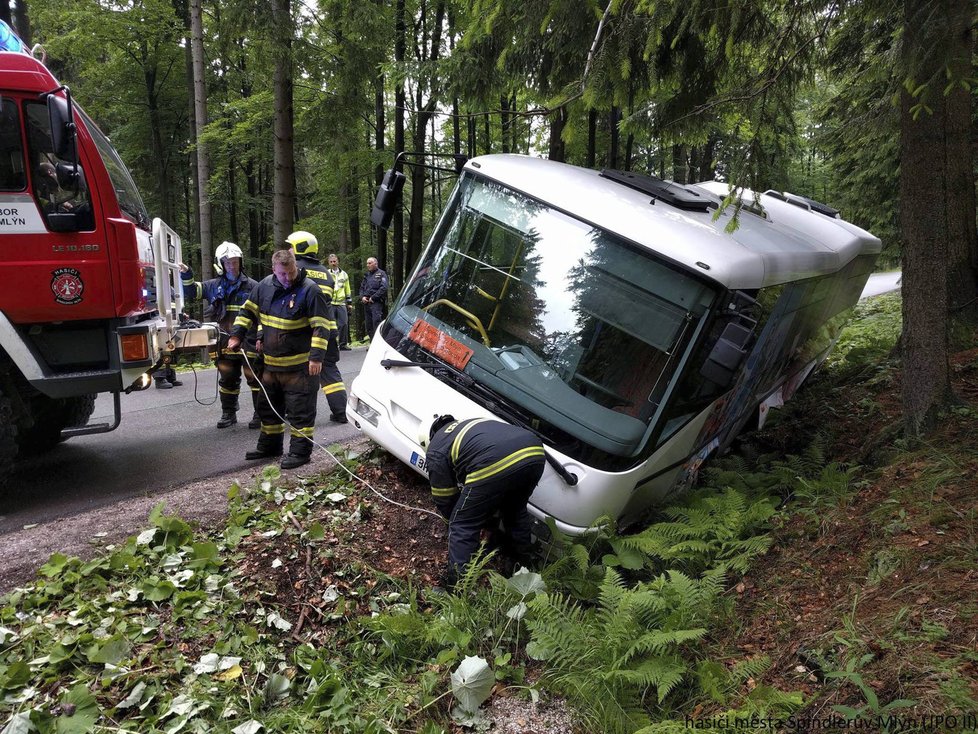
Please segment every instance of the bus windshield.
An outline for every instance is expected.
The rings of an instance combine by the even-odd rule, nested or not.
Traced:
[[[548,426],[571,439],[617,456],[634,456],[641,451],[689,349],[717,294],[709,285],[620,238],[494,182],[466,173],[410,283],[391,311],[384,337],[412,360],[443,362],[463,372],[489,393],[515,407],[535,425]]]

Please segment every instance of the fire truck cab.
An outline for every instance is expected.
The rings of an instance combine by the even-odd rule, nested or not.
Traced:
[[[132,177],[111,143],[42,63],[17,45],[7,26],[5,37],[14,40],[0,47],[0,484],[16,453],[37,453],[72,435],[113,430],[120,421],[119,394],[149,386],[149,372],[179,349],[212,344],[216,334],[211,328],[179,329],[183,301],[177,265],[182,258],[179,237],[160,220],[151,221]],[[115,394],[115,421],[86,428],[98,392]]]

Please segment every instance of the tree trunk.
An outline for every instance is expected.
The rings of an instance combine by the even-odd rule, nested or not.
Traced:
[[[588,111],[588,136],[586,160],[586,167],[593,169],[596,164],[596,140],[597,118],[598,114],[596,109],[593,108]]]
[[[385,116],[384,91],[384,76],[380,73],[376,78],[375,101],[375,150],[379,153],[385,151]],[[376,227],[377,239],[377,255],[379,267],[388,272],[387,231]],[[382,182],[385,171],[384,166],[379,160],[383,157],[378,155],[378,162],[375,169],[375,180],[378,191]]]
[[[686,158],[685,146],[678,144],[672,145],[672,180],[677,183],[684,184],[688,183],[688,166]]]
[[[948,324],[948,240],[954,227],[951,221],[948,161],[948,108],[940,90],[932,91],[930,102],[933,112],[913,108],[919,103],[902,87],[900,118],[901,129],[900,222],[903,251],[903,330],[901,340],[903,363],[902,401],[907,436],[915,437],[930,430],[935,424],[940,410],[950,398]],[[915,16],[919,0],[904,0],[904,50],[907,67],[919,69],[919,79],[935,79],[942,65],[937,50],[923,39],[924,34]]]
[[[274,114],[274,172],[273,205],[273,240],[275,248],[282,248],[293,227],[296,201],[295,186],[292,55],[293,27],[289,0],[272,0],[272,18],[277,44],[273,76]]]
[[[250,158],[244,162],[244,171],[247,195],[247,207],[249,242],[249,252],[253,261],[257,264],[261,262],[261,255],[260,246],[262,242],[260,214],[258,209],[259,191],[259,184],[255,169],[254,161]]]
[[[14,25],[17,32],[21,39],[29,49],[33,46],[27,0],[15,0],[14,7]],[[2,0],[4,3],[8,0]]]
[[[947,193],[949,214],[948,277],[949,306],[952,312],[952,318],[964,318],[973,325],[978,319],[978,236],[976,232],[975,183],[970,135],[972,130],[972,94],[959,82],[974,76],[971,61],[974,44],[970,11],[974,6],[967,0],[950,0],[946,17],[949,28],[945,37],[949,55],[948,70],[955,83],[944,100],[947,113],[947,144],[945,162],[948,173]]]
[[[403,206],[399,200],[396,207],[393,222],[393,271],[389,273],[391,292],[399,292],[404,276],[404,233]],[[395,157],[405,151],[405,118],[406,96],[403,79],[399,79],[395,88]],[[395,13],[395,64],[399,67],[405,62],[406,41],[405,0],[396,0]]]
[[[233,165],[229,165],[227,170],[229,201],[229,223],[232,240],[240,245],[241,241],[238,228],[237,209],[235,169]]]
[[[12,17],[11,10],[9,2],[0,2],[0,19],[12,27],[15,27]]]
[[[201,0],[190,0],[191,48],[193,67],[194,111],[194,125],[196,145],[198,205],[201,252],[201,279],[211,278],[212,272],[212,255],[213,249],[211,208],[208,190],[210,175],[210,164],[205,145],[202,140],[203,131],[208,122],[207,111],[207,102],[204,73],[203,29]]]
[[[608,162],[608,167],[612,169],[617,169],[619,165],[619,144],[620,136],[619,129],[620,111],[617,106],[613,106],[610,111],[609,116],[609,132],[610,136]]]
[[[548,158],[553,161],[564,162],[566,150],[562,134],[567,122],[567,115],[565,107],[561,107],[549,115],[550,127],[548,154]]]
[[[156,86],[156,66],[149,60],[148,49],[143,47],[143,64],[144,80],[147,98],[147,107],[150,124],[151,140],[156,167],[156,176],[158,180],[158,190],[160,199],[161,217],[168,222],[173,221],[172,202],[167,164],[167,158],[163,138],[163,125]]]
[[[512,151],[511,144],[510,128],[509,99],[507,95],[501,95],[500,100],[501,133],[502,153],[507,154]]]

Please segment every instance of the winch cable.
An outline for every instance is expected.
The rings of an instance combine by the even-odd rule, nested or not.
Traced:
[[[359,482],[383,500],[393,505],[406,509],[430,515],[447,524],[447,520],[439,514],[428,509],[401,503],[386,496],[378,490],[365,479],[348,468],[327,448],[310,437],[304,436],[314,447],[318,448],[331,458],[335,463],[353,479]],[[257,380],[273,413],[293,432],[297,433],[293,427],[274,407],[262,382]],[[243,348],[241,353],[248,367],[254,375],[254,370]]]

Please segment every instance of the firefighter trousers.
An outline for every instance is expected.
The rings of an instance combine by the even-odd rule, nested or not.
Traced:
[[[289,453],[305,458],[311,454],[318,395],[318,376],[310,376],[304,366],[302,370],[286,371],[271,371],[266,368],[262,374],[261,382],[269,398],[259,402],[258,408],[261,419],[261,426],[257,449],[262,452],[271,455],[282,452],[286,427],[283,418],[292,425]]]
[[[259,379],[244,361],[240,353],[226,352],[221,351],[216,357],[215,364],[219,372],[218,386],[222,411],[237,412],[239,405],[239,397],[242,374],[252,393],[252,400],[256,413],[258,409],[258,392],[260,394]],[[249,358],[254,365],[255,360],[249,353]]]
[[[531,543],[531,518],[527,510],[527,502],[543,473],[545,461],[541,458],[525,462],[515,471],[500,477],[464,486],[448,516],[449,524],[448,539],[449,575],[461,575],[473,555],[479,548],[481,531],[490,525],[498,512],[500,516],[505,539],[502,552],[522,560],[529,554]]]
[[[345,416],[347,400],[347,395],[338,366],[339,356],[339,351],[336,337],[328,341],[325,358],[320,375],[320,385],[323,393],[326,397],[331,413],[333,417]]]

